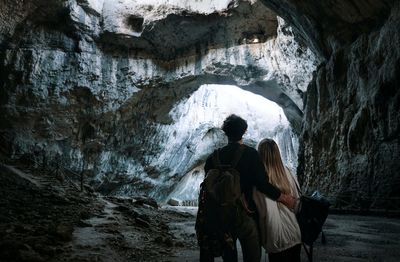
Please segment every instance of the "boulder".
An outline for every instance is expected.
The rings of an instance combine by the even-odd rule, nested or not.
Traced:
[[[170,198],[167,202],[168,205],[173,206],[181,206],[181,201],[175,198]]]

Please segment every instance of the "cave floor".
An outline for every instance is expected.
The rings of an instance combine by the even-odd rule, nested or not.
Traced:
[[[182,241],[174,236],[170,227],[171,222],[180,223],[192,218],[191,214],[161,209],[154,200],[146,197],[127,198],[107,197],[102,196],[89,190],[80,191],[77,187],[52,177],[19,167],[0,164],[0,261],[8,262],[13,261],[87,261],[158,261],[173,254],[176,248],[187,247]]]
[[[147,197],[129,198],[105,197],[89,191],[80,192],[55,181],[49,181],[40,176],[27,173],[10,166],[0,165],[0,261],[152,261],[198,261],[199,253],[194,228],[196,208],[186,207],[158,207],[156,203]],[[400,253],[400,219],[366,216],[344,215],[329,215],[324,229],[327,239],[327,245],[322,245],[318,239],[314,251],[314,261],[399,261]],[[303,253],[303,261],[308,261]],[[222,261],[219,257],[216,261]]]
[[[326,245],[322,245],[320,237],[316,242],[314,248],[314,261],[341,261],[345,262],[356,261],[379,261],[394,262],[400,261],[400,219],[369,216],[345,215],[329,215],[326,223],[323,228],[327,241]],[[192,243],[193,248],[181,249],[176,250],[175,255],[161,261],[198,261],[199,253],[198,249],[196,245],[194,226],[195,220],[194,211],[190,212],[194,214],[190,219],[178,223],[174,223],[172,228],[174,235],[178,238],[185,238]],[[308,261],[304,251],[302,248],[302,261]],[[261,261],[269,261],[265,257],[263,253]],[[241,255],[239,250],[239,261],[241,261]],[[219,258],[214,261],[223,261]],[[239,249],[241,244],[237,243]]]

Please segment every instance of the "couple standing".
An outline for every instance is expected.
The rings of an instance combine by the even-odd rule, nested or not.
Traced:
[[[298,192],[295,179],[283,165],[278,147],[272,139],[264,139],[259,143],[258,151],[242,143],[242,137],[248,128],[245,120],[235,115],[230,115],[223,123],[222,129],[227,136],[229,144],[219,150],[219,158],[221,165],[229,164],[235,156],[237,151],[242,150],[241,156],[235,168],[240,174],[240,187],[246,203],[244,208],[238,208],[236,222],[231,233],[234,241],[234,248],[225,248],[222,257],[225,262],[237,261],[236,239],[239,239],[242,249],[244,262],[259,262],[261,258],[261,245],[265,248],[269,256],[269,261],[300,261],[301,241],[300,230],[293,212],[297,202]],[[200,261],[214,261],[214,257],[201,247],[200,252]],[[211,154],[205,163],[205,174],[211,169],[215,168]]]

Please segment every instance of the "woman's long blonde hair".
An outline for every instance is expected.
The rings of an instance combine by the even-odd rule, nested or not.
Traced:
[[[258,150],[268,176],[270,183],[280,189],[283,193],[287,194],[291,194],[291,188],[290,183],[287,177],[285,168],[282,161],[279,149],[277,145],[274,140],[265,138],[261,141],[258,146]]]

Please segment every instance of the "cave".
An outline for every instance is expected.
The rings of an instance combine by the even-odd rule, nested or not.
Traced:
[[[174,174],[185,174],[177,177],[177,182],[168,178],[162,184],[171,183],[173,190],[160,201],[166,201],[173,199],[185,206],[197,206],[197,201],[199,194],[200,184],[204,178],[204,168],[205,160],[215,148],[221,147],[228,143],[226,136],[219,128],[227,116],[235,113],[246,119],[249,126],[243,138],[245,144],[255,147],[263,138],[270,137],[276,141],[281,151],[282,158],[289,169],[295,172],[297,167],[298,137],[294,132],[281,107],[277,104],[261,96],[232,85],[203,85],[188,98],[173,108],[170,114],[175,124],[166,130],[167,134],[162,135],[166,140],[163,152],[158,158],[158,162],[170,162],[169,166],[176,167],[170,171],[172,178]]]
[[[277,139],[285,161],[297,176],[304,194],[320,191],[332,203],[325,233],[334,239],[325,246],[317,245],[315,256],[318,261],[395,261],[399,255],[400,215],[399,85],[400,81],[400,2],[393,0],[374,1],[352,0],[330,1],[262,0],[201,0],[197,1],[159,0],[57,0],[49,2],[42,0],[2,0],[0,7],[0,224],[0,261],[199,261],[193,226],[196,211],[198,187],[204,176],[203,166],[207,155],[228,142],[220,127],[228,113],[242,114],[251,126],[243,141],[254,148],[264,135]]]

